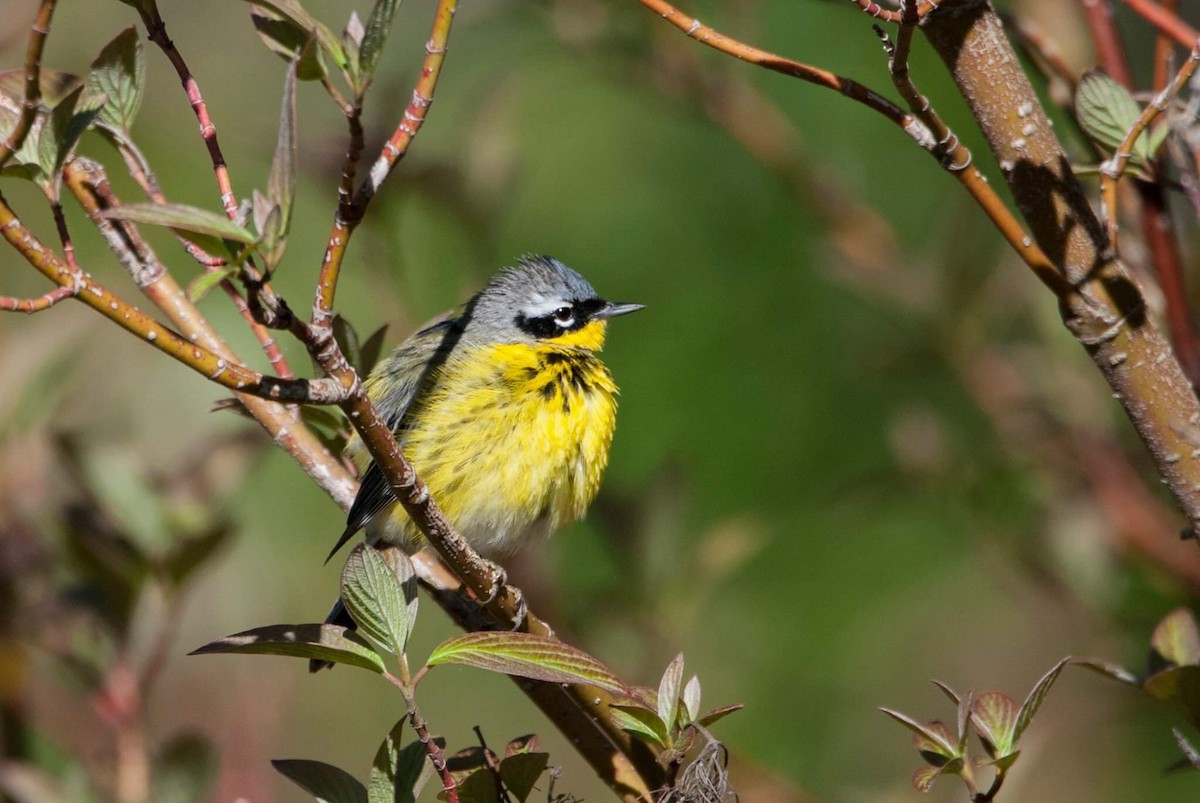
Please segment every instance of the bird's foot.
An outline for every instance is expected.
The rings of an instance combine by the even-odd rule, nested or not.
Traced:
[[[504,568],[491,561],[486,562],[492,571],[491,588],[487,597],[478,603],[483,607],[489,606],[500,596],[507,584],[507,573]],[[511,630],[516,631],[523,630],[528,612],[528,606],[523,594],[519,589],[513,588],[517,609],[513,619]]]

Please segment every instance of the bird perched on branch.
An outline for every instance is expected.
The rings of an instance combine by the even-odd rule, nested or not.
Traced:
[[[528,256],[498,274],[453,317],[415,333],[379,364],[365,382],[369,395],[433,497],[464,538],[485,558],[502,558],[549,534],[562,524],[582,518],[599,487],[614,432],[617,388],[598,354],[604,344],[608,320],[641,309],[643,305],[604,301],[581,275],[549,256]],[[379,468],[372,462],[366,469],[344,531],[330,557],[362,528],[369,542],[396,544],[411,552],[423,544],[423,536],[401,506]],[[326,622],[355,626],[339,600]],[[357,438],[347,448],[353,457],[363,450]],[[328,665],[313,661],[311,671]]]

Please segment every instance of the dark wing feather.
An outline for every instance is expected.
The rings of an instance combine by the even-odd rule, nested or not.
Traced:
[[[461,336],[466,320],[465,316],[443,321],[420,331],[401,344],[388,359],[379,365],[367,381],[368,394],[392,431],[398,435],[409,426],[407,416],[418,396],[434,382],[441,366]],[[397,497],[376,463],[372,462],[364,472],[357,495],[348,514],[347,526],[327,558],[326,562],[375,516],[387,508]]]

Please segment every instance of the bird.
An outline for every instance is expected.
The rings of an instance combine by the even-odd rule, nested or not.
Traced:
[[[608,320],[645,308],[643,304],[611,302],[601,298],[585,278],[558,260],[544,255],[527,255],[498,273],[453,316],[420,330],[399,345],[365,380],[365,390],[432,496],[467,542],[484,558],[501,559],[542,540],[560,526],[582,518],[598,490],[614,436],[618,388],[599,354],[605,342]],[[331,557],[361,529],[368,543],[396,545],[410,553],[420,548],[425,538],[401,506],[378,466],[370,461]],[[354,629],[355,625],[339,599],[325,620]],[[361,440],[353,438],[345,450],[350,458],[366,462]],[[330,664],[312,660],[309,670],[314,672]]]

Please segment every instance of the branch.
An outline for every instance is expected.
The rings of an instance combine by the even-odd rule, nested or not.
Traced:
[[[1065,324],[1092,358],[1150,451],[1157,467],[1193,528],[1200,523],[1200,403],[1161,333],[1148,315],[1139,288],[1115,256],[1100,223],[1069,166],[1037,96],[1004,35],[999,19],[985,0],[947,0],[923,21],[922,29],[947,66],[981,128],[1036,240],[1079,291],[1059,305]],[[1011,114],[1012,109],[1028,111],[1023,115]]]
[[[259,374],[238,363],[220,357],[211,351],[186,339],[143,313],[99,284],[86,273],[73,269],[49,250],[23,225],[0,194],[0,230],[5,238],[28,262],[61,287],[79,287],[76,297],[122,327],[211,380],[229,389],[273,400],[321,404],[340,403],[348,394],[337,382],[327,379],[287,379]]]
[[[63,300],[75,297],[79,290],[72,286],[59,286],[36,298],[30,299],[24,299],[6,296],[0,296],[0,311],[13,311],[31,314],[48,309]]]
[[[40,74],[42,54],[56,4],[56,0],[42,0],[32,26],[25,61],[25,89],[21,112],[15,127],[4,141],[0,143],[0,166],[4,165],[23,144],[32,126],[39,108],[41,99]]]
[[[241,362],[161,263],[132,223],[104,218],[103,210],[120,203],[109,187],[102,168],[96,163],[78,157],[66,165],[63,180],[99,230],[111,249],[142,291],[184,335],[230,362]],[[330,453],[306,426],[297,423],[292,410],[273,402],[242,393],[235,393],[236,397],[278,446],[285,450],[317,484],[344,509],[348,509],[353,500],[357,485],[338,458]]]
[[[639,0],[642,4],[694,39],[719,51],[764,68],[833,90],[870,108],[901,128],[921,147],[935,157],[941,166],[965,187],[1018,255],[1042,282],[1060,297],[1071,295],[1074,291],[1058,269],[1027,234],[978,169],[973,166],[970,152],[957,138],[939,139],[916,115],[906,113],[892,102],[859,83],[819,68],[772,54],[728,37],[687,16],[664,0]]]

